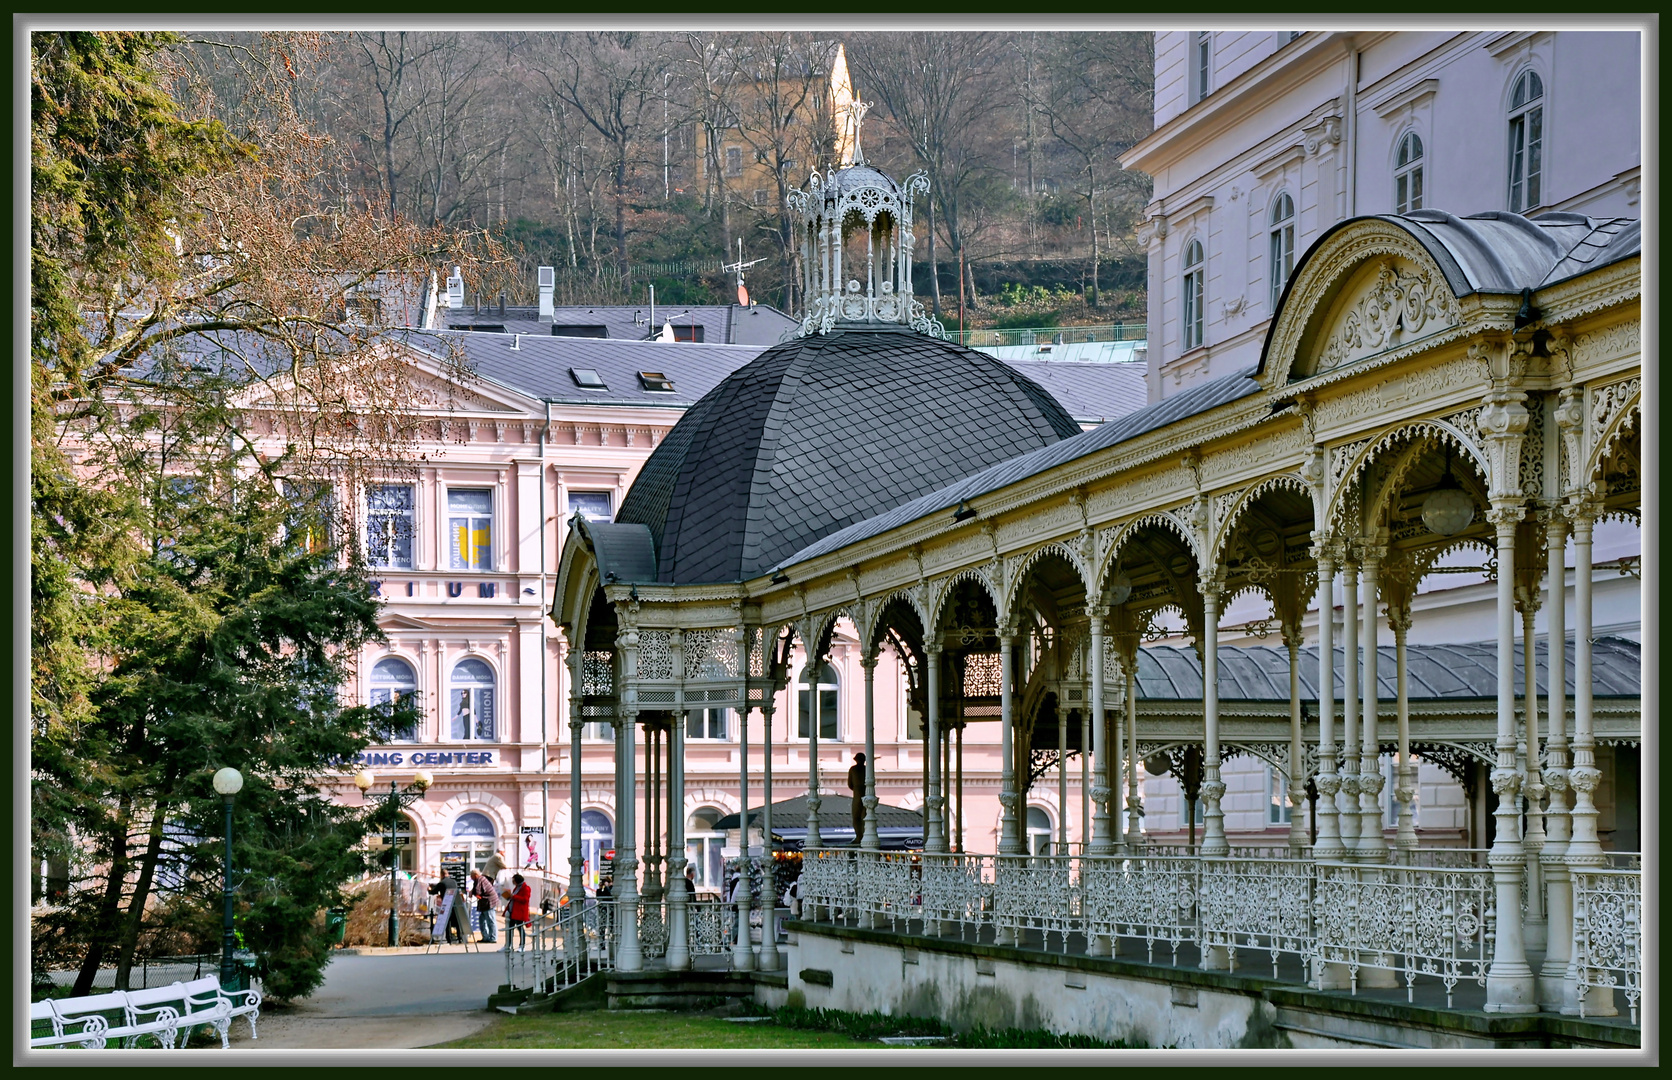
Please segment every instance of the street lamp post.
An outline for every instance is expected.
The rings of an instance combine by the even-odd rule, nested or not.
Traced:
[[[375,801],[389,813],[390,823],[389,847],[391,868],[390,873],[390,900],[391,908],[388,921],[388,943],[391,948],[399,945],[398,835],[397,831],[401,810],[421,798],[433,781],[433,777],[426,769],[417,772],[411,785],[402,789],[391,779],[388,793],[373,793],[369,791],[376,779],[369,770],[361,770],[355,774],[354,781],[366,799]]]
[[[223,767],[214,774],[212,781],[215,791],[223,797],[225,849],[223,890],[223,941],[220,978],[223,989],[235,989],[236,975],[233,952],[235,947],[233,897],[232,812],[236,794],[241,790],[243,779],[239,771],[231,767]]]

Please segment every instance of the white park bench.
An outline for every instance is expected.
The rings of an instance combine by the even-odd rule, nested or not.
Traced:
[[[154,1007],[130,1004],[127,993],[122,990],[88,997],[48,1001],[61,1022],[68,1023],[90,1015],[100,1015],[108,1025],[103,1034],[103,1040],[122,1040],[127,1047],[134,1047],[142,1036],[151,1035],[164,1047],[172,1047],[179,1025],[179,1013],[175,1008],[166,1005]]]
[[[37,1001],[30,1006],[31,1032],[30,1045],[31,1049],[75,1045],[87,1048],[101,1048],[105,1045],[106,1021],[102,1015],[93,1014],[66,1021],[59,1017],[51,1001]]]
[[[242,1016],[248,1020],[252,1040],[257,1039],[256,1021],[259,1017],[262,995],[258,990],[225,990],[214,976],[207,976],[187,983],[181,984],[193,1005],[194,1010],[198,1008],[197,1002],[217,999],[226,1006],[226,1016],[216,1029],[222,1035],[223,1047],[227,1046],[227,1033],[232,1020]]]
[[[221,1037],[223,1048],[228,1046],[227,1032],[230,1025],[233,1005],[232,999],[222,994],[214,977],[210,977],[187,984],[178,982],[164,986],[127,991],[126,998],[130,1007],[151,1008],[166,1006],[174,1009],[178,1016],[178,1035],[183,1047],[195,1027],[210,1027]]]

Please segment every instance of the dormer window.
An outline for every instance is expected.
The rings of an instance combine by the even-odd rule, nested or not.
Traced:
[[[638,377],[642,387],[645,391],[672,393],[675,389],[670,379],[663,372],[645,371],[639,371]]]
[[[587,368],[571,368],[570,373],[578,387],[591,390],[604,390],[608,388],[606,384],[596,370]]]

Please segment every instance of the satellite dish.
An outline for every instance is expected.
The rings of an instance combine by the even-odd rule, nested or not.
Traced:
[[[745,286],[739,284],[737,288],[737,297],[739,305],[744,307],[748,307],[750,303],[749,295]]]

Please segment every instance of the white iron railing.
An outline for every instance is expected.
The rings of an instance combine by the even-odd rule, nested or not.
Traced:
[[[1641,984],[1642,937],[1641,870],[1575,870],[1572,875],[1574,893],[1575,959],[1581,991],[1600,991],[1611,997],[1616,987],[1624,991],[1632,1023],[1636,1025]],[[1591,992],[1579,994],[1580,1015],[1585,1017]]]

